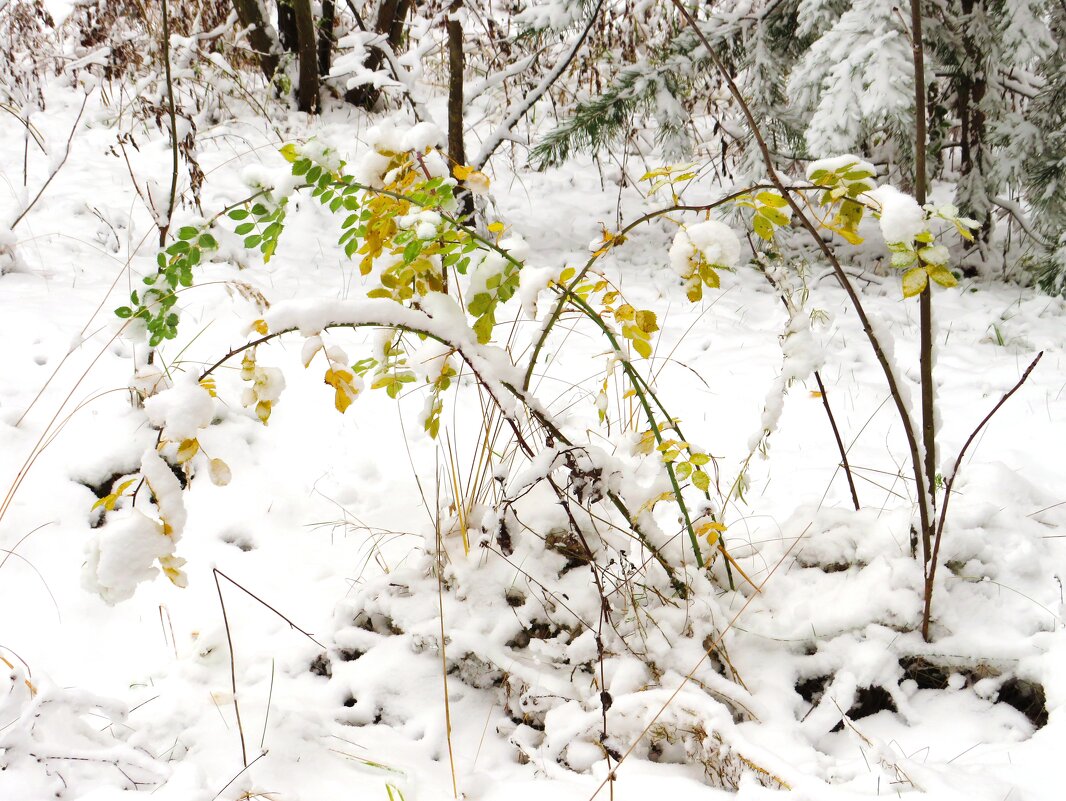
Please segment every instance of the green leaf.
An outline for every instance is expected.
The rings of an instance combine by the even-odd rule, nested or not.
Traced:
[[[178,234],[178,238],[181,240],[190,240],[196,238],[198,234],[198,229],[191,226],[184,226],[179,229]]]
[[[481,316],[477,319],[472,327],[477,336],[478,342],[484,344],[490,341],[495,321],[492,313]]]
[[[203,249],[216,249],[218,246],[217,240],[209,233],[204,232],[199,238],[198,241],[199,246]]]
[[[698,489],[703,492],[708,492],[710,485],[710,479],[708,474],[702,470],[698,470],[692,474],[692,483]]]
[[[232,220],[238,221],[243,220],[249,216],[249,212],[245,209],[239,208],[230,211],[228,215]]]
[[[114,310],[114,314],[118,317],[124,319],[128,318],[132,316],[133,312],[131,308],[126,306],[118,308]]]
[[[259,245],[263,237],[257,234],[247,237],[244,241],[244,246],[249,249],[253,248]]]
[[[421,240],[416,239],[408,243],[403,250],[403,259],[404,263],[409,264],[415,260],[421,252],[423,244]]]
[[[470,300],[467,307],[470,314],[476,317],[480,317],[486,313],[492,305],[493,299],[491,295],[487,293],[478,293]]]

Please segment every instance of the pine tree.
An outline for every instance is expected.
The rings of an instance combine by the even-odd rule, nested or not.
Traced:
[[[1028,199],[1033,209],[1034,227],[1044,240],[1044,246],[1036,261],[1038,280],[1047,291],[1066,295],[1066,5],[1059,3],[1052,5],[1049,15],[1054,51],[1041,62],[1037,74],[1044,84],[1032,102],[1028,121],[1032,128],[1032,148],[1024,164],[1024,176]]]

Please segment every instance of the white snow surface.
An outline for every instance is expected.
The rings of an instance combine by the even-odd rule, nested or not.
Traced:
[[[883,185],[865,194],[880,206],[880,229],[886,243],[901,243],[912,245],[918,235],[927,229],[925,213],[914,198],[890,185]]]
[[[527,491],[506,515],[479,501],[458,518],[450,494],[483,455],[483,397],[469,377],[474,368],[510,413],[529,358],[477,343],[455,301],[434,295],[417,311],[367,299],[357,270],[336,246],[337,224],[317,203],[294,198],[279,249],[269,264],[205,263],[181,298],[183,332],[148,366],[140,343],[116,335],[110,311],[155,267],[153,215],[138,202],[122,160],[104,156],[116,132],[103,123],[83,130],[45,199],[11,235],[19,266],[0,278],[0,471],[7,494],[0,528],[0,799],[86,801],[388,798],[388,786],[411,801],[453,798],[452,781],[467,800],[608,798],[607,771],[616,770],[614,797],[758,801],[778,796],[768,775],[803,799],[851,801],[892,794],[914,801],[1051,801],[1061,796],[1060,758],[1066,738],[1066,538],[1061,455],[1066,449],[1064,302],[1015,285],[963,279],[957,289],[935,291],[942,452],[957,453],[974,427],[1041,350],[1041,364],[970,448],[954,488],[935,588],[932,644],[915,631],[923,600],[921,566],[910,554],[913,491],[901,429],[878,366],[840,287],[812,268],[809,306],[832,313],[826,327],[794,324],[761,274],[747,268],[736,235],[723,222],[691,222],[681,234],[663,220],[634,230],[599,263],[635,307],[658,311],[654,359],[635,362],[698,448],[717,457],[727,486],[765,425],[763,400],[781,379],[797,382],[774,410],[773,451],[749,467],[745,499],[719,511],[730,553],[759,592],[735,571],[731,590],[720,557],[709,576],[698,571],[669,503],[642,514],[654,545],[688,568],[694,600],[658,603],[667,581],[641,545],[606,526],[594,546],[628,554],[614,574],[627,611],[614,621],[641,649],[614,648],[599,660],[589,573],[543,543],[567,516],[537,477],[562,469],[565,447],[498,469],[486,493]],[[617,428],[597,428],[605,344],[593,330],[566,319],[546,344],[529,390],[585,446],[574,458],[603,467],[605,486],[649,500],[670,487],[631,454],[639,433],[619,424],[631,400],[611,383],[605,409]],[[591,160],[520,177],[503,157],[491,164],[493,208],[538,271],[585,264],[586,244],[615,213],[619,187],[603,184]],[[381,325],[408,325],[461,348],[465,366],[445,404],[440,447],[421,431],[422,385],[395,399],[367,389],[342,416],[335,411],[318,348],[342,348],[353,363],[375,351]],[[200,145],[205,212],[246,196],[245,180],[283,187],[287,173],[274,132],[252,117],[219,125]],[[341,108],[313,120],[279,113],[272,123],[289,140],[315,139],[373,183],[387,165],[366,143],[428,147],[440,134],[398,122],[377,128]],[[917,396],[917,308],[888,280],[862,290],[876,329],[894,339],[892,357],[907,396]],[[218,402],[188,378],[248,339],[248,322],[263,317],[272,331],[299,330],[256,349],[261,395],[279,401],[265,427],[241,404],[240,355],[216,372]],[[678,244],[734,271],[698,306],[688,305],[677,285]],[[524,345],[542,330],[533,302],[550,273],[536,272],[499,316]],[[831,430],[808,373],[819,368],[847,448],[862,508],[854,511]],[[155,449],[159,426],[169,440],[200,439],[187,490]],[[68,131],[81,102],[77,90],[54,86],[36,127]],[[146,131],[136,169],[167,176],[170,152]],[[139,470],[151,483],[107,513],[91,506]],[[23,129],[9,116],[0,117],[0,153],[21,152]],[[158,558],[187,558],[185,590],[159,576]],[[136,409],[127,388],[136,365],[158,394]],[[888,241],[914,231],[913,210],[901,199]],[[632,220],[656,207],[623,191],[622,217]],[[418,354],[428,375],[442,362],[446,349],[428,344]],[[738,772],[734,790],[715,787],[707,765]],[[514,530],[513,554],[499,557],[494,525]],[[228,487],[206,480],[212,458],[230,466]],[[723,630],[730,666],[703,650]],[[265,315],[246,299],[248,286],[269,298]],[[433,573],[438,537],[446,556],[441,585]],[[0,220],[21,201],[1,189]],[[174,224],[193,224],[196,209],[178,206]],[[47,178],[47,164],[30,161],[30,182]],[[693,201],[714,200],[718,187],[695,187]],[[426,158],[432,174],[447,174],[444,159]],[[606,713],[611,760],[599,742]],[[613,700],[604,714],[600,682]]]

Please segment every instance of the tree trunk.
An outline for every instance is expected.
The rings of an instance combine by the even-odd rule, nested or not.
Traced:
[[[388,46],[394,53],[398,52],[403,39],[405,21],[411,9],[415,7],[417,0],[383,0],[379,8],[375,27],[375,31],[386,36]],[[381,90],[367,83],[349,90],[344,95],[348,103],[370,110],[376,104]],[[371,71],[379,71],[385,62],[385,56],[379,48],[373,48],[365,64],[366,68]]]
[[[278,66],[278,58],[274,48],[275,38],[269,24],[264,19],[261,6],[257,0],[233,0],[233,4],[238,16],[238,20],[241,26],[249,29],[249,39],[253,49],[257,52],[261,70],[269,82],[272,80]]]
[[[322,14],[319,21],[318,36],[318,72],[320,77],[327,77],[330,71],[334,39],[333,30],[335,22],[335,3],[331,0],[322,0]]]
[[[278,22],[278,28],[280,43],[285,51],[291,53],[298,53],[299,37],[297,26],[296,11],[293,4],[294,0],[277,0]]]
[[[298,33],[299,75],[298,98],[298,107],[301,112],[314,113],[318,110],[319,83],[318,70],[318,46],[316,29],[310,0],[293,0]]]
[[[975,242],[966,247],[980,247],[988,242],[991,231],[991,199],[988,194],[985,176],[990,165],[986,163],[987,147],[986,115],[982,105],[987,89],[985,73],[987,56],[982,50],[978,36],[966,24],[963,35],[964,59],[956,81],[957,111],[960,123],[960,184],[967,187],[966,202],[959,204],[963,213],[977,219],[981,226],[975,234]],[[979,0],[962,0],[962,12],[968,19],[975,11],[984,12],[983,5]]]
[[[463,0],[452,0],[446,25],[449,66],[448,123],[448,161],[454,166],[466,166],[466,159],[464,141],[463,98],[465,61],[463,47],[463,35],[462,26],[458,14],[463,4]],[[458,195],[461,205],[461,218],[469,218],[473,212],[473,196],[469,191],[464,189]]]

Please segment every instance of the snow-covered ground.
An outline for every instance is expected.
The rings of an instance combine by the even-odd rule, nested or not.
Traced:
[[[663,714],[608,784],[605,754],[590,735],[601,716],[597,687],[586,679],[587,697],[554,705],[560,649],[585,662],[589,641],[544,640],[544,649],[506,647],[537,615],[521,546],[509,562],[445,535],[450,587],[439,588],[431,572],[436,504],[452,459],[464,475],[478,457],[479,395],[466,383],[445,403],[445,434],[432,442],[418,424],[425,394],[416,389],[396,401],[368,391],[342,416],[316,368],[305,371],[296,339],[259,350],[259,361],[282,369],[288,385],[266,427],[238,405],[238,370],[221,373],[215,424],[200,436],[206,454],[226,460],[233,478],[226,488],[198,479],[185,494],[189,515],[179,547],[190,585],[182,590],[158,576],[115,607],[83,588],[83,565],[102,530],[96,500],[137,467],[156,436],[127,390],[136,353],[111,312],[155,265],[155,232],[122,158],[108,152],[116,137],[94,93],[66,164],[13,236],[17,265],[0,277],[0,408],[0,657],[11,666],[0,679],[0,800],[129,800],[138,791],[166,801],[229,799],[451,798],[454,785],[467,799],[524,798],[724,798],[695,758],[739,776],[739,798],[764,798],[784,784],[806,799],[845,799],[882,795],[1014,801],[1061,798],[1060,760],[1066,743],[1066,602],[1066,467],[1066,303],[1012,284],[969,280],[935,294],[944,472],[969,433],[1042,349],[1044,359],[971,448],[951,505],[934,604],[934,640],[920,640],[921,568],[909,553],[912,494],[902,433],[868,343],[827,267],[809,265],[807,310],[824,310],[812,331],[826,359],[821,373],[853,464],[862,511],[854,512],[820,397],[812,380],[791,387],[766,457],[754,457],[746,499],[723,510],[730,550],[761,591],[738,579],[736,592],[712,587],[691,607],[661,610],[662,630],[645,638],[665,670],[653,678],[636,658],[612,653],[602,675],[614,698],[612,766],[660,707]],[[694,307],[685,300],[667,256],[675,228],[661,221],[640,228],[600,263],[636,307],[657,310],[661,329],[648,370],[692,442],[719,458],[725,482],[737,475],[782,362],[781,335],[789,321],[779,298],[757,271],[743,266]],[[336,246],[337,225],[317,203],[295,197],[281,246],[269,264],[208,263],[181,297],[183,335],[159,352],[168,370],[201,368],[244,340],[258,312],[244,283],[276,305],[292,298],[361,298],[362,279]],[[619,187],[618,169],[589,163],[514,175],[501,157],[493,164],[490,215],[528,243],[528,268],[580,266],[600,232],[664,204]],[[314,136],[352,159],[365,150],[366,121],[341,109],[314,120],[292,117],[280,140],[254,120],[200,132],[206,214],[246,196],[245,178],[287,169],[277,147]],[[617,446],[593,430],[607,347],[585,326],[555,338],[534,394],[595,445]],[[915,383],[918,304],[902,300],[895,274],[859,280],[870,315],[893,337],[901,373]],[[53,166],[31,151],[29,191],[22,188],[22,128],[0,117],[1,220],[7,224]],[[59,152],[82,103],[78,91],[56,87],[35,123]],[[166,140],[151,130],[141,136],[132,169],[140,182],[169,176]],[[690,632],[712,622],[727,634],[730,682],[704,664]],[[572,569],[550,591],[587,594],[589,574]],[[514,703],[550,707],[546,731]],[[374,332],[343,338],[353,357]],[[538,329],[520,320],[516,354]],[[449,662],[447,718],[441,662]],[[629,401],[611,394],[610,415]],[[686,200],[714,195],[709,185]]]

